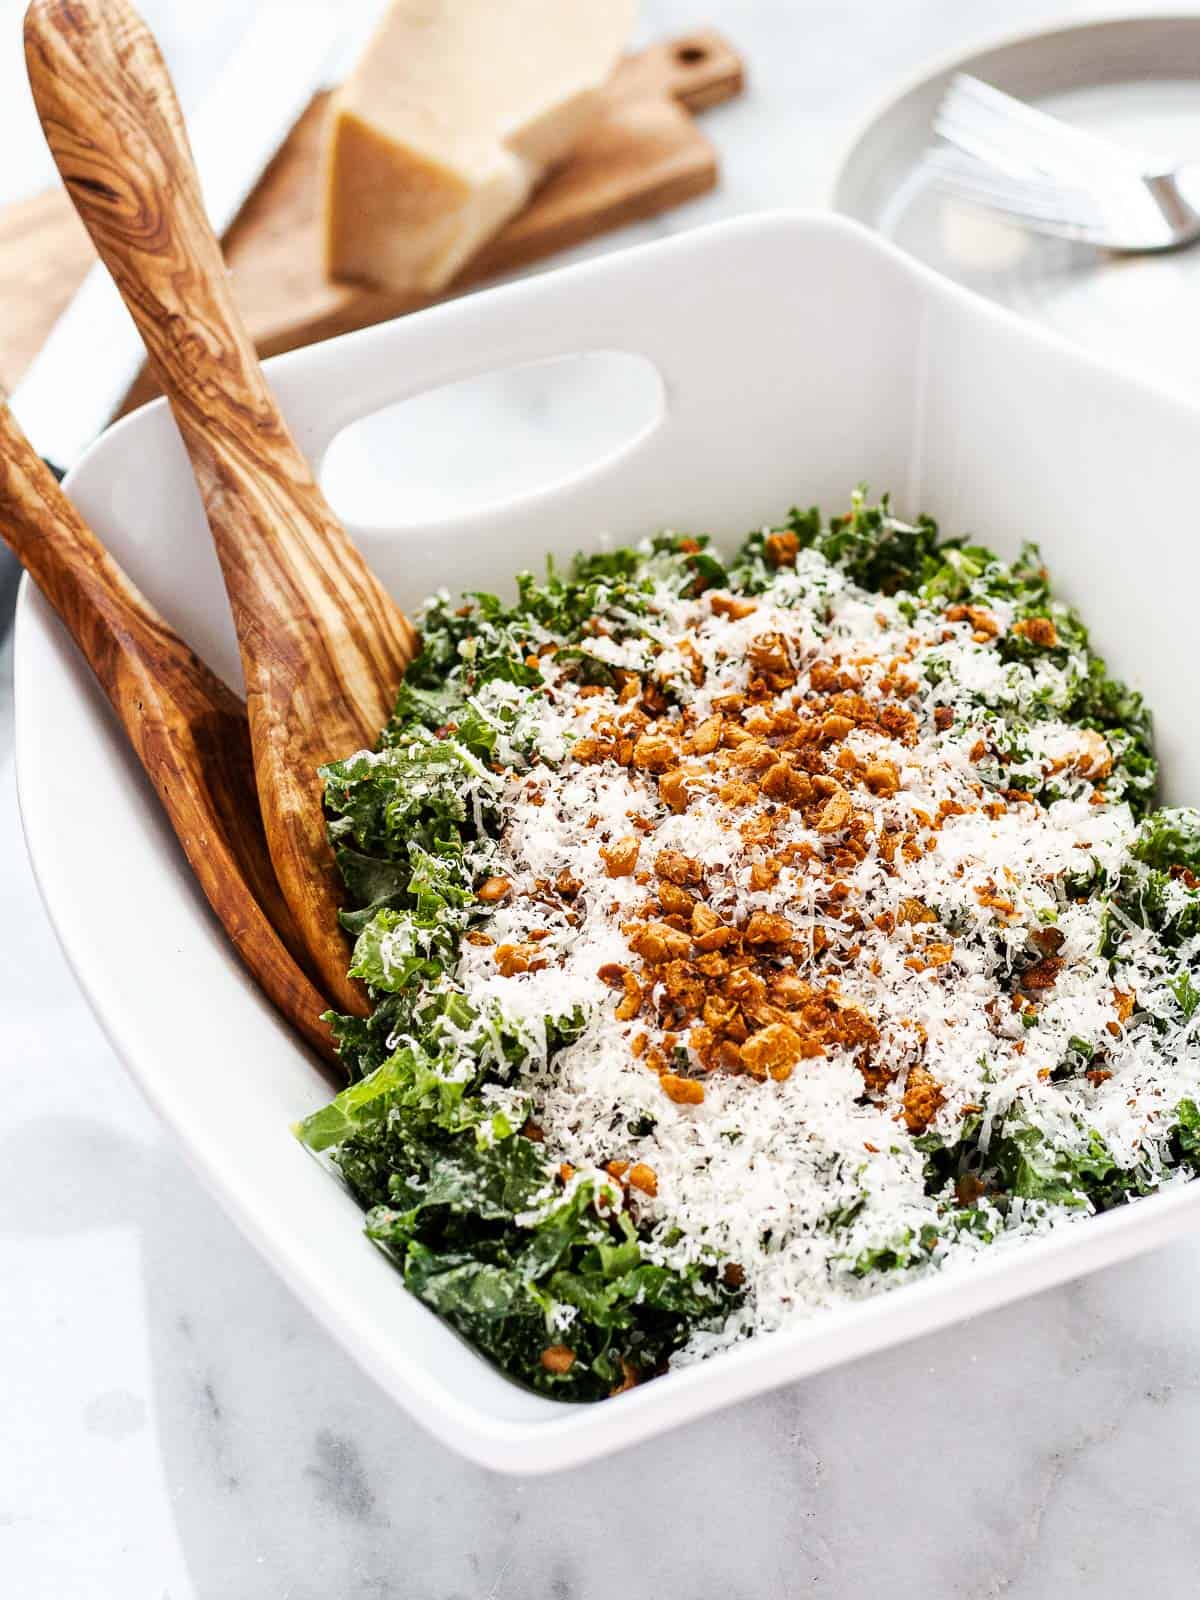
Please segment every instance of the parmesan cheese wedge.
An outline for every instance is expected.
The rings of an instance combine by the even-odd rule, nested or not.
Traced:
[[[567,155],[598,109],[600,90],[614,69],[632,25],[637,0],[394,0],[349,80],[332,98],[325,139],[323,192],[326,270],[331,277],[356,279],[402,291],[433,291],[445,285],[486,240],[525,204],[538,181]]]

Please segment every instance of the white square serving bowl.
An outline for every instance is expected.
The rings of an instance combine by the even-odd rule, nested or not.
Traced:
[[[491,291],[268,362],[269,375],[302,445],[315,463],[350,420],[463,377],[569,352],[618,349],[649,358],[663,378],[661,418],[627,448],[581,475],[500,507],[419,526],[351,528],[377,572],[408,608],[434,587],[500,587],[521,566],[666,527],[711,533],[727,544],[798,502],[840,507],[859,480],[891,493],[902,514],[923,510],[1012,554],[1025,537],[1038,539],[1065,596],[1083,607],[1099,646],[1155,707],[1168,799],[1200,798],[1200,744],[1190,733],[1200,555],[1187,527],[1200,448],[1200,411],[1104,366],[916,266],[863,229],[833,217],[766,213]],[[291,1136],[289,1125],[329,1096],[326,1082],[246,978],[190,878],[182,856],[87,669],[39,594],[24,587],[16,643],[18,768],[22,814],[37,878],[68,959],[117,1051],[221,1200],[313,1311],[411,1413],[453,1447],[494,1468],[531,1473],[578,1463],[771,1387],[977,1313],[1159,1243],[1192,1224],[1200,1210],[1200,1183],[1175,1189],[974,1265],[760,1339],[598,1406],[566,1406],[511,1384],[406,1292],[395,1270],[363,1236],[355,1203]],[[240,687],[234,634],[198,498],[168,411],[159,402],[110,429],[67,480],[71,496],[132,577],[211,664]]]

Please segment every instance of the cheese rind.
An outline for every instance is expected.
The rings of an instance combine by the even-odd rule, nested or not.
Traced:
[[[403,291],[438,290],[522,206],[548,169],[563,159],[596,113],[602,88],[618,58],[633,21],[633,0],[394,0],[354,73],[331,101],[324,151],[325,264],[329,276],[364,281]]]

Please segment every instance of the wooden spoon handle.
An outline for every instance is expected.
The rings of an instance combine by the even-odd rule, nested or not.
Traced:
[[[248,727],[243,706],[157,614],[95,537],[19,428],[7,406],[0,402],[0,536],[27,570],[68,628],[112,705],[161,800],[208,901],[226,929],[243,961],[277,1008],[327,1062],[335,1059],[329,1031],[319,1019],[326,1005],[289,950],[304,949],[289,910],[275,882],[256,804]]]
[[[367,1011],[364,993],[345,976],[349,952],[336,922],[342,889],[325,833],[317,766],[375,742],[416,644],[410,625],[366,567],[330,510],[275,405],[237,312],[220,252],[204,213],[198,183],[169,76],[151,36],[125,0],[31,0],[25,33],[30,82],[52,152],[74,202],[142,333],[159,381],[172,406],[205,503],[241,645],[257,783],[272,861],[325,988],[346,1011]]]
[[[121,0],[34,0],[25,16],[25,46],[30,79],[47,138],[68,191],[131,312],[175,408],[194,406],[210,428],[219,410],[260,436],[264,449],[290,445],[236,310],[221,254],[206,217],[184,121],[157,43],[139,16]]]

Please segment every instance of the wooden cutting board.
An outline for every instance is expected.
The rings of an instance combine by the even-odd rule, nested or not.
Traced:
[[[716,32],[701,30],[625,58],[607,89],[603,111],[568,163],[542,186],[528,207],[472,261],[443,297],[636,220],[652,216],[714,187],[718,171],[717,155],[692,115],[738,95],[744,82],[743,62]],[[391,318],[431,301],[324,279],[321,269],[318,161],[326,94],[321,94],[300,119],[225,238],[225,252],[240,307],[261,354],[275,354]],[[0,387],[12,390],[96,257],[64,191],[57,190],[0,211]],[[155,393],[147,375],[142,375],[126,402],[126,410]]]

